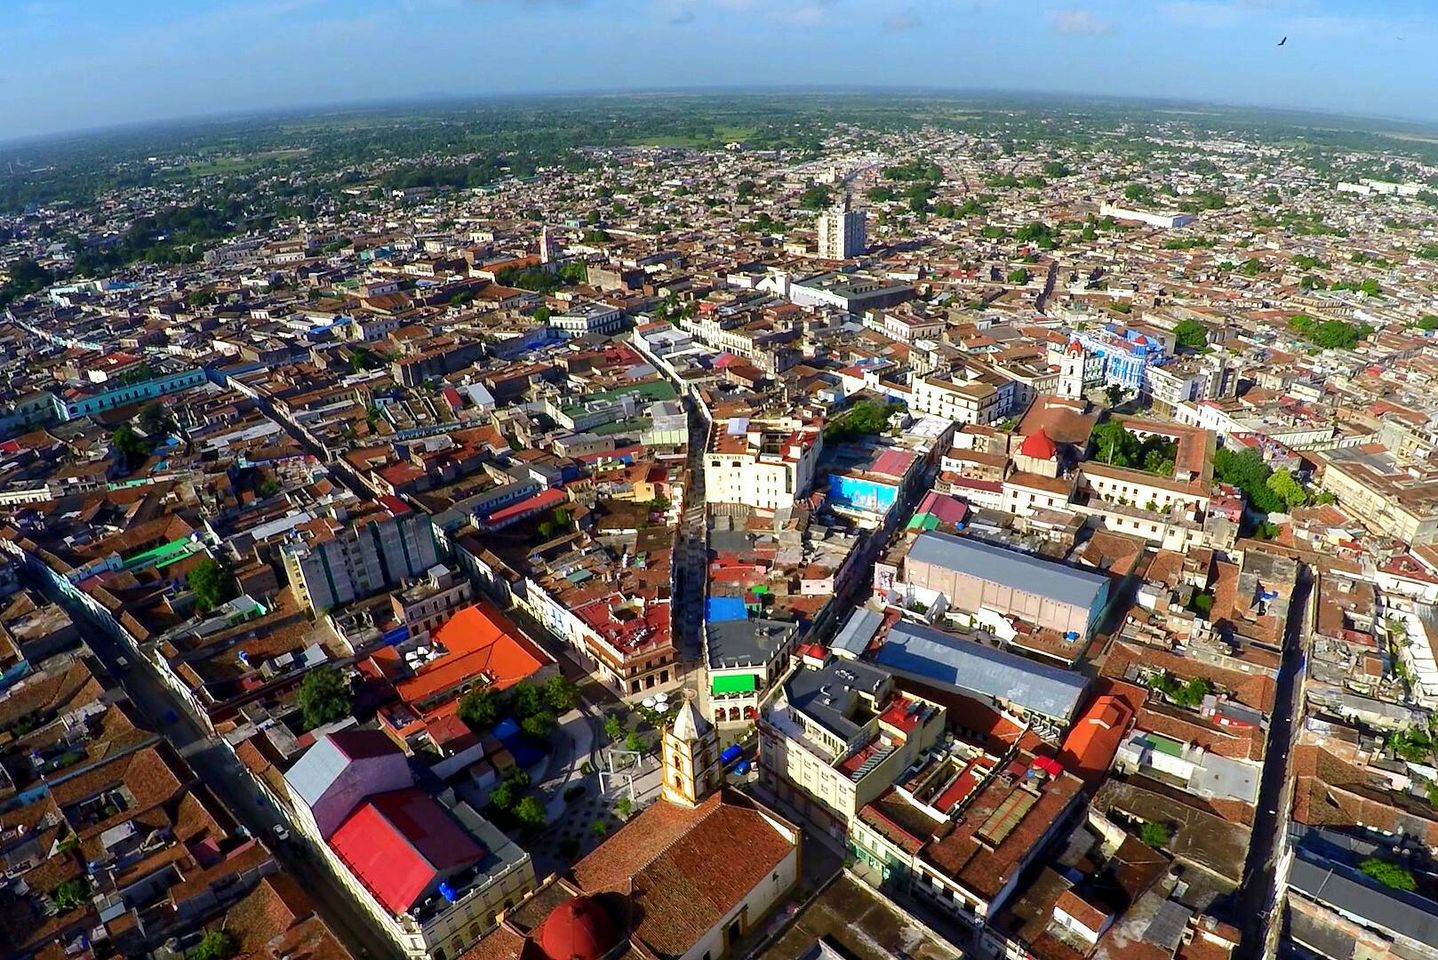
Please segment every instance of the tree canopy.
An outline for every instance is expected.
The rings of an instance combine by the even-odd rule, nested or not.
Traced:
[[[337,668],[326,664],[311,670],[305,674],[301,682],[297,697],[306,729],[337,721],[352,715],[353,697],[348,678]]]
[[[53,899],[57,908],[64,914],[82,906],[88,902],[90,891],[89,882],[83,877],[74,877],[61,882],[54,891]]]
[[[502,706],[500,692],[491,686],[469,692],[462,697],[458,705],[457,714],[464,723],[476,731],[489,729],[498,721]]]
[[[10,265],[8,269],[8,277],[4,283],[0,285],[0,309],[17,299],[42,290],[56,279],[32,258],[21,258]]]
[[[524,829],[536,830],[545,826],[547,819],[546,810],[544,804],[532,794],[521,799],[513,808],[514,817]]]
[[[1359,871],[1386,887],[1410,892],[1416,890],[1417,884],[1414,875],[1405,867],[1377,857],[1368,857],[1359,864]]]
[[[1219,482],[1238,487],[1245,495],[1253,508],[1264,513],[1284,512],[1288,505],[1282,496],[1268,485],[1268,479],[1274,473],[1257,451],[1250,449],[1237,453],[1226,448],[1220,448],[1215,453],[1214,459],[1215,477]]]
[[[202,612],[212,610],[239,595],[239,586],[228,564],[208,556],[198,562],[187,576],[187,584],[195,596],[197,605]]]
[[[827,187],[820,185],[814,185],[805,190],[799,198],[799,204],[802,209],[811,210],[821,210],[831,205],[831,192]]]
[[[226,960],[237,952],[238,945],[234,937],[227,932],[219,930],[212,930],[205,933],[199,943],[189,955],[189,960]]]
[[[1173,330],[1177,343],[1181,346],[1196,350],[1201,349],[1207,345],[1207,328],[1200,322],[1190,319],[1185,319],[1176,324]]]
[[[876,401],[863,400],[854,404],[849,410],[827,424],[825,428],[825,440],[830,441],[844,441],[867,435],[874,435],[884,432],[890,411],[886,404]]]
[[[111,434],[112,448],[116,461],[127,473],[142,465],[151,452],[151,444],[128,423],[123,423]]]
[[[1285,468],[1273,472],[1266,481],[1266,486],[1283,499],[1289,509],[1307,504],[1309,498],[1307,492],[1303,487],[1293,476],[1291,472]]]
[[[1318,320],[1306,314],[1300,313],[1291,318],[1289,327],[1318,347],[1325,349],[1352,349],[1359,342],[1373,333],[1373,328],[1367,323],[1357,324],[1334,320]]]
[[[1145,821],[1140,828],[1140,839],[1147,845],[1155,849],[1161,849],[1171,841],[1171,831],[1166,825],[1153,821]]]
[[[1140,470],[1166,476],[1172,474],[1174,470],[1177,446],[1175,442],[1157,434],[1141,437],[1127,430],[1119,420],[1109,420],[1094,428],[1093,437],[1097,445],[1095,460],[1109,465]]]
[[[900,164],[884,167],[882,173],[883,177],[888,180],[909,181],[927,181],[937,183],[943,179],[943,171],[939,164],[926,158],[916,158]]]

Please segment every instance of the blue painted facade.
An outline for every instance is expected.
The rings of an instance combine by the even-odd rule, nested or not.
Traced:
[[[156,398],[204,384],[207,379],[204,369],[197,368],[190,370],[137,383],[123,385],[64,403],[64,418],[68,420],[99,413],[124,405]]]
[[[1138,331],[1111,324],[1099,331],[1075,331],[1072,335],[1086,351],[1103,360],[1103,376],[1106,383],[1120,386],[1135,392],[1148,392],[1147,372],[1151,367],[1164,365],[1168,358],[1164,344],[1155,337],[1145,335]]]

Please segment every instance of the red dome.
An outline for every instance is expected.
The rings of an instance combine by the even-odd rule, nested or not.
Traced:
[[[618,943],[618,935],[610,916],[595,900],[585,896],[578,896],[555,907],[537,930],[534,940],[548,960],[599,960]]]
[[[1037,432],[1026,437],[1020,447],[1021,454],[1034,459],[1045,460],[1055,459],[1057,452],[1057,446],[1041,427]]]

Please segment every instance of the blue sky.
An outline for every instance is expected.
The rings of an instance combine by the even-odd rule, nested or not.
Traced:
[[[182,116],[442,94],[462,96],[500,93],[764,85],[918,86],[1140,95],[1332,110],[1438,121],[1438,3],[1433,0],[245,0],[7,0],[0,30],[0,139]]]

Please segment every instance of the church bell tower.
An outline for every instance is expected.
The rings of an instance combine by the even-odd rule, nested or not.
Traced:
[[[663,734],[662,753],[664,768],[663,796],[665,800],[690,807],[696,806],[722,786],[722,771],[719,761],[718,736],[713,726],[699,715],[692,699],[685,699],[673,723]]]

